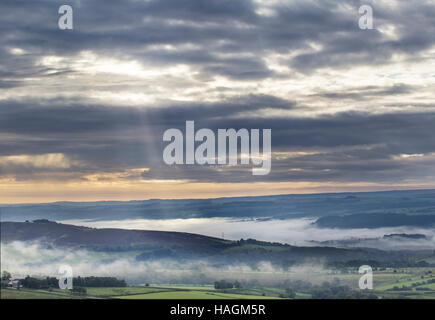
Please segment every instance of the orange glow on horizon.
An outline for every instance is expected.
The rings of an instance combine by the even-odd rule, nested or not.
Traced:
[[[45,182],[2,180],[0,184],[0,204],[41,203],[63,201],[74,201],[78,202],[97,201],[122,201],[156,199],[194,199],[228,197],[291,194],[325,193],[346,192],[359,192],[414,189],[426,189],[435,188],[435,186],[409,183],[394,185],[362,182],[356,183],[324,182],[270,182],[240,183],[220,183],[196,182],[176,180],[160,180],[109,182],[97,182],[93,181],[79,182]]]

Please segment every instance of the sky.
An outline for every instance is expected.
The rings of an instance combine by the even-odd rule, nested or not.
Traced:
[[[296,0],[281,1],[239,0],[123,0],[67,1],[1,0],[0,6],[0,203],[14,203],[64,201],[124,200],[158,198],[201,198],[246,195],[435,188],[435,0],[328,1]],[[194,120],[196,128],[272,129],[272,165],[270,175],[252,176],[252,165],[166,165],[162,159],[164,131],[170,128],[184,129],[187,120]],[[59,30],[59,6],[67,4],[73,8],[73,30]],[[373,29],[359,29],[359,9],[364,4],[373,7]]]

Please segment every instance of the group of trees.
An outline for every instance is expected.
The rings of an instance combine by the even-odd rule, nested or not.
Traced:
[[[225,280],[221,280],[219,281],[215,281],[214,285],[215,289],[225,289],[240,288],[242,287],[241,283],[239,281],[231,282]]]
[[[367,292],[362,292],[358,290],[353,290],[349,287],[347,285],[343,285],[339,279],[337,277],[331,282],[324,281],[321,285],[317,285],[313,284],[308,281],[301,280],[291,281],[287,280],[283,283],[283,287],[286,288],[284,293],[280,295],[283,298],[294,298],[296,295],[296,291],[302,293],[311,294],[313,299],[377,299],[377,296],[371,293]]]
[[[122,279],[118,279],[114,277],[93,277],[95,276],[87,277],[82,277],[78,276],[80,277],[73,278],[73,286],[84,287],[126,287],[127,283]]]
[[[322,288],[315,288],[311,293],[313,299],[377,299],[378,297],[373,294],[365,294],[360,291],[355,290],[351,290],[345,286],[340,287]]]
[[[94,287],[123,287],[127,286],[126,280],[121,280],[114,277],[95,277],[79,277],[73,278],[73,288]],[[59,288],[59,280],[54,277],[48,277],[41,279],[28,276],[21,281],[22,286],[26,288],[37,289],[42,289]],[[81,289],[77,289],[77,293],[83,293]]]
[[[332,283],[325,281],[320,286],[316,285],[311,288],[310,292],[313,299],[377,299],[378,297],[373,294],[351,289],[349,286],[340,284],[340,280],[336,277]]]
[[[420,287],[423,285],[428,284],[435,283],[435,279],[430,279],[426,281],[421,281],[412,283],[408,286],[404,285],[402,285],[402,287],[395,286],[392,288],[386,290],[389,291],[409,291],[413,290],[413,288],[417,287],[416,290],[425,291],[433,291],[428,287]]]
[[[58,287],[59,285],[58,279],[54,277],[47,277],[43,279],[34,278],[34,277],[27,276],[27,277],[21,280],[21,285],[26,288],[37,289],[46,289]]]
[[[283,298],[288,298],[292,299],[296,297],[296,293],[291,287],[285,289],[285,293],[284,294],[280,294],[280,297]]]
[[[7,271],[3,271],[1,277],[0,287],[3,288],[7,286],[7,282],[12,278],[12,275]]]
[[[7,272],[9,271],[4,270],[2,273],[1,278],[1,280],[10,280],[12,277],[11,273]]]

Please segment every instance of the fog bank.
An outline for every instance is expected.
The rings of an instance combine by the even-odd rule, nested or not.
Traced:
[[[113,228],[170,231],[175,231],[201,234],[220,238],[223,234],[226,239],[234,240],[251,238],[265,241],[287,243],[292,245],[307,246],[320,245],[311,241],[347,240],[357,238],[370,240],[361,242],[360,246],[389,250],[428,250],[435,249],[435,230],[412,227],[397,227],[345,229],[319,228],[312,223],[316,220],[304,218],[298,219],[275,220],[247,219],[243,220],[222,218],[199,218],[197,219],[167,219],[163,220],[147,219],[115,220],[109,221],[77,220],[66,220],[61,223],[65,223],[98,228]],[[423,234],[427,238],[422,240],[410,239],[382,239],[373,241],[372,238],[381,238],[387,234],[404,234]],[[350,244],[346,246],[355,246]]]

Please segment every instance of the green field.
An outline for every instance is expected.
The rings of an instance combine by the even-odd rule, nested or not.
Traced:
[[[67,299],[76,298],[78,297],[72,296],[66,296],[55,294],[45,293],[34,291],[21,290],[7,289],[1,289],[0,292],[0,298],[3,299]]]
[[[81,298],[136,299],[275,299],[286,296],[286,288],[292,288],[296,295],[294,299],[309,299],[317,293],[307,286],[293,287],[292,283],[295,279],[291,279],[287,286],[279,282],[265,286],[258,285],[254,286],[245,286],[241,288],[224,289],[216,290],[212,284],[199,285],[195,284],[154,284],[150,286],[106,287],[86,287],[86,295],[82,296],[73,295],[70,291],[57,289],[43,290],[20,289],[22,290],[1,289],[1,299],[60,299]],[[374,270],[373,277],[373,290],[369,290],[362,293],[366,296],[370,294],[374,295],[381,299],[388,298],[435,299],[435,283],[431,283],[435,278],[435,272],[434,268],[413,267],[415,268],[402,268]],[[361,276],[355,269],[347,269],[343,270],[327,270],[322,273],[315,273],[308,279],[303,280],[320,289],[325,281],[331,283],[338,282],[337,286],[346,286],[354,292],[358,290],[358,281]]]
[[[414,291],[418,287],[430,288],[433,289],[434,287],[434,283],[427,283],[425,282],[431,279],[435,279],[435,278],[426,276],[426,277],[421,278],[421,275],[416,274],[392,275],[390,273],[389,277],[383,276],[385,277],[378,276],[374,289],[377,291],[389,291],[394,290],[395,287],[399,288],[406,287],[413,287],[410,291]],[[375,279],[376,281],[376,274]]]
[[[95,288],[87,287],[87,294],[90,296],[101,297],[122,296],[129,295],[146,294],[156,292],[168,291],[168,289],[155,287],[105,287]]]
[[[167,289],[174,289],[193,290],[201,290],[199,291],[205,290],[210,291],[214,291],[215,289],[213,285],[195,285],[183,284],[173,285],[165,284],[163,287]],[[156,283],[155,287],[159,287],[158,283],[157,285]]]
[[[247,289],[245,290],[239,290],[252,294],[242,294],[233,289],[230,293],[217,291],[211,286],[199,287],[204,290],[195,290],[196,286],[183,286],[179,285],[172,288],[152,287],[119,287],[97,288],[87,288],[87,297],[82,297],[71,295],[64,295],[68,292],[58,289],[54,289],[51,293],[47,292],[40,292],[36,290],[24,289],[19,290],[9,289],[1,289],[1,299],[64,299],[79,298],[94,297],[122,299],[276,299],[276,297],[269,297],[256,294],[256,290],[251,291]]]
[[[113,298],[126,299],[203,299],[201,300],[210,299],[275,299],[277,298],[252,295],[234,294],[214,292],[198,291],[193,290],[191,291],[173,291],[153,293],[136,295],[118,296]]]
[[[431,290],[434,290],[435,292],[435,283],[431,283],[429,284],[425,284],[415,287],[418,288],[427,288]]]

